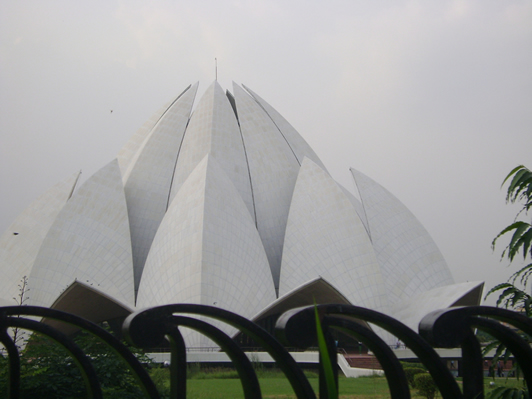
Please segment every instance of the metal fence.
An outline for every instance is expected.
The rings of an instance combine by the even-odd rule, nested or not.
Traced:
[[[386,342],[360,321],[371,323],[389,332],[415,353],[420,362],[428,369],[443,398],[483,398],[483,362],[480,345],[474,333],[475,329],[483,330],[506,345],[520,365],[528,387],[532,386],[532,349],[520,333],[532,335],[532,320],[519,313],[498,308],[480,306],[451,308],[430,313],[421,321],[418,334],[392,317],[361,307],[329,304],[316,306],[330,353],[336,353],[335,343],[331,335],[331,330],[337,330],[363,343],[372,351],[384,370],[392,398],[410,398],[411,394],[403,367]],[[315,306],[293,309],[281,315],[277,322],[274,336],[244,317],[215,307],[189,304],[175,304],[146,309],[130,315],[123,324],[122,331],[127,341],[134,346],[147,349],[157,347],[165,338],[170,344],[171,398],[186,398],[187,348],[178,327],[183,326],[197,331],[214,341],[229,357],[239,376],[246,399],[262,398],[259,382],[250,360],[234,340],[219,329],[204,321],[206,317],[227,323],[249,337],[271,356],[290,382],[297,398],[317,398],[302,370],[285,348],[289,346],[304,349],[316,345]],[[8,398],[20,398],[21,366],[19,350],[9,333],[10,329],[17,328],[34,331],[49,337],[65,348],[76,362],[85,380],[89,398],[103,398],[102,390],[90,357],[81,350],[70,337],[36,319],[42,318],[65,322],[93,334],[106,343],[125,360],[148,398],[160,398],[159,393],[145,369],[127,347],[111,334],[97,325],[77,316],[52,309],[29,306],[0,307],[0,341],[7,350],[9,373]],[[461,390],[453,375],[433,348],[461,348],[463,385]],[[325,386],[321,360],[319,398],[329,398]],[[335,377],[338,383],[336,361],[332,356]],[[204,316],[200,321],[196,316]]]

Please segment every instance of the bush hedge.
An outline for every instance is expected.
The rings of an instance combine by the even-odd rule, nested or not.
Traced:
[[[414,376],[414,384],[419,394],[423,396],[428,399],[434,399],[437,391],[438,390],[436,385],[429,373],[419,373]]]
[[[411,388],[416,388],[415,383],[414,377],[419,374],[422,373],[427,373],[426,370],[420,368],[414,367],[408,367],[410,368],[405,368],[404,370],[408,383]]]

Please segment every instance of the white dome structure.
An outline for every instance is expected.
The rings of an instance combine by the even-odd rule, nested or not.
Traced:
[[[97,322],[123,318],[137,309],[173,303],[195,303],[216,306],[260,322],[293,307],[317,303],[346,303],[370,308],[396,317],[413,328],[426,312],[442,307],[480,304],[483,282],[455,284],[446,263],[431,237],[409,210],[388,191],[357,170],[351,169],[361,201],[331,178],[322,162],[295,129],[272,107],[247,87],[234,84],[232,95],[213,82],[194,108],[198,83],[188,87],[179,97],[161,109],[136,132],[115,159],[92,176],[77,190],[77,173],[50,189],[26,209],[0,238],[0,303],[8,303],[19,294],[19,282],[27,275],[30,294],[26,303],[68,311]],[[184,336],[189,346],[209,346],[211,341],[191,331]],[[424,303],[423,312],[412,310],[421,299]],[[230,334],[233,330],[220,326]]]

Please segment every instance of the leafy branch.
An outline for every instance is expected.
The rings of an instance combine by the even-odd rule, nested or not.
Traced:
[[[503,185],[513,176],[507,190],[506,201],[512,203],[523,202],[522,208],[517,214],[514,223],[502,230],[495,238],[492,243],[492,249],[495,249],[496,242],[502,236],[513,231],[513,234],[510,242],[503,252],[502,257],[507,256],[510,261],[513,261],[515,256],[522,250],[523,260],[528,256],[532,257],[532,224],[518,219],[524,212],[526,215],[532,206],[532,171],[521,165],[512,170],[503,181]]]
[[[522,207],[518,212],[513,223],[502,230],[492,241],[492,247],[494,251],[498,239],[507,234],[512,234],[510,241],[501,254],[501,259],[507,258],[511,263],[520,252],[525,261],[528,257],[532,258],[532,219],[530,222],[523,220],[523,216],[528,217],[528,212],[532,207],[532,171],[521,165],[513,169],[504,180],[501,187],[509,181],[506,197],[507,203],[522,202]],[[498,292],[497,306],[522,310],[528,317],[532,317],[532,296],[525,291],[532,272],[532,262],[513,273],[506,283],[499,284],[489,290],[485,297]],[[483,351],[485,355],[491,350],[496,349],[492,361],[492,366],[502,360],[506,363],[511,354],[503,344],[496,340],[486,346]],[[529,397],[526,388],[520,389],[505,388],[491,392],[489,398],[510,397]],[[520,370],[518,365],[514,364],[513,370],[519,377]],[[524,289],[516,287],[517,282],[523,285]],[[523,334],[524,338],[530,342],[531,338]]]
[[[511,241],[502,252],[501,258],[508,258],[511,263],[519,253],[522,253],[524,261],[528,257],[532,258],[532,220],[530,222],[517,219],[524,214],[528,216],[528,212],[532,206],[532,172],[522,164],[512,170],[503,181],[502,186],[510,181],[507,191],[506,197],[506,201],[511,203],[522,202],[522,207],[517,214],[513,223],[502,230],[495,238],[492,242],[492,249],[494,249],[499,238],[504,235],[512,233]],[[499,297],[497,302],[497,306],[502,305],[508,308],[521,308],[526,312],[527,316],[532,317],[532,312],[531,307],[532,297],[523,290],[518,288],[515,284],[519,281],[525,288],[532,273],[532,263],[529,263],[513,274],[506,283],[500,284],[494,287],[486,294],[485,298],[494,293],[499,291]]]

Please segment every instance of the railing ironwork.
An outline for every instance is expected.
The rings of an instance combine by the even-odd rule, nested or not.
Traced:
[[[532,348],[515,330],[532,336],[532,320],[519,313],[498,308],[480,306],[451,308],[430,313],[421,321],[418,334],[394,318],[372,310],[355,306],[328,304],[316,306],[330,353],[337,352],[331,331],[337,330],[364,344],[372,351],[384,370],[392,398],[411,398],[410,390],[402,365],[387,343],[369,327],[369,323],[393,335],[415,354],[419,360],[429,371],[443,398],[448,399],[465,398],[483,398],[483,361],[479,344],[474,333],[475,329],[483,330],[502,342],[511,350],[521,367],[528,387],[532,386]],[[301,350],[316,346],[316,328],[314,306],[293,309],[280,316],[275,327],[276,337],[248,319],[217,307],[189,304],[174,304],[142,310],[130,315],[123,324],[122,332],[127,341],[138,348],[148,349],[158,347],[166,340],[170,343],[171,361],[170,365],[171,397],[186,399],[186,383],[187,348],[179,327],[192,329],[206,336],[214,342],[227,354],[238,373],[246,399],[262,398],[259,381],[249,358],[231,337],[207,320],[214,319],[229,325],[247,335],[271,356],[290,382],[297,398],[313,399],[317,397],[303,372],[286,348],[295,347]],[[108,332],[97,325],[77,316],[56,310],[30,306],[0,307],[0,341],[7,351],[9,374],[8,398],[20,398],[20,374],[21,364],[19,351],[8,329],[19,328],[37,332],[54,340],[68,351],[78,366],[84,379],[89,398],[102,398],[102,390],[89,354],[83,353],[72,338],[36,319],[41,318],[61,321],[93,334],[107,344],[125,361],[148,398],[159,398],[159,393],[143,366],[124,344]],[[453,376],[434,348],[462,348],[463,389],[461,389]],[[328,398],[324,380],[322,366],[320,360],[320,398]],[[333,366],[337,374],[336,358],[332,356]]]

